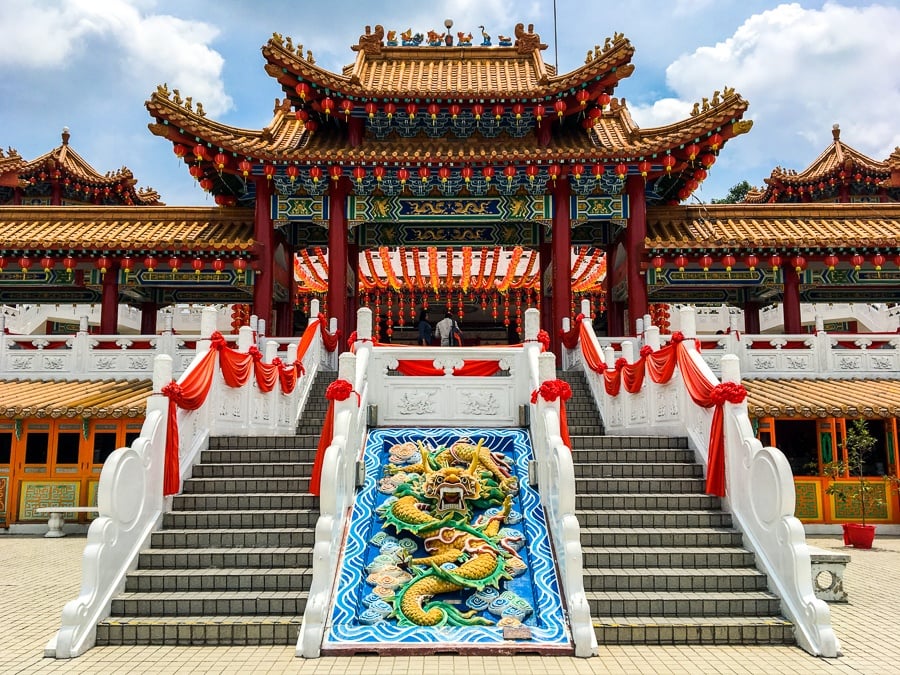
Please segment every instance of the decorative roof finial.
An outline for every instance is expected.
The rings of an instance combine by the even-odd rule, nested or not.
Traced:
[[[67,145],[70,137],[69,128],[67,127],[63,127],[62,133],[61,135],[62,139],[62,143],[64,146]]]
[[[840,140],[840,128],[839,124],[833,124],[832,130],[833,140],[836,142]]]

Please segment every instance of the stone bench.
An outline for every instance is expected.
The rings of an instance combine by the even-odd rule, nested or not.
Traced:
[[[850,559],[850,554],[808,546],[810,556],[813,588],[816,597],[827,602],[848,602],[848,596],[843,586],[843,577],[846,566]]]
[[[76,514],[81,513],[99,513],[99,507],[85,507],[59,506],[57,507],[42,507],[35,509],[35,513],[49,515],[48,522],[48,532],[43,536],[54,538],[66,536],[62,529],[65,521],[64,515],[72,513]]]

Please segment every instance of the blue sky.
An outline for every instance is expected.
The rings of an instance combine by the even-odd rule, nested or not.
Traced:
[[[552,0],[478,0],[373,2],[369,0],[331,0],[325,3],[296,0],[1,0],[0,5],[0,148],[12,147],[29,160],[58,145],[63,126],[71,128],[71,146],[102,173],[128,165],[142,187],[154,187],[169,205],[212,205],[212,201],[194,182],[172,152],[170,144],[150,134],[144,102],[162,81],[203,103],[211,119],[237,127],[258,129],[268,124],[280,86],[264,72],[260,48],[275,30],[312,50],[318,64],[337,71],[355,58],[351,48],[367,24],[420,32],[442,29],[445,18],[454,19],[454,30],[477,33],[480,24],[492,35],[511,34],[516,23],[532,24],[549,47],[543,57],[564,72],[582,65],[586,51],[616,32],[623,32],[635,46],[635,73],[618,86],[640,127],[661,126],[687,117],[693,103],[728,84],[751,102],[746,117],[755,121],[753,131],[729,143],[698,194],[703,201],[721,196],[740,179],[759,186],[775,166],[803,170],[831,141],[831,125],[840,123],[843,141],[878,160],[885,159],[900,142],[900,4],[895,0],[779,3],[748,0],[557,0],[555,41]]]

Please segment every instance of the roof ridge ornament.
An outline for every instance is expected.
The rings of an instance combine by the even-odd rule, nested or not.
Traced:
[[[351,47],[352,51],[361,51],[370,56],[375,56],[380,55],[384,46],[383,40],[385,33],[383,26],[377,23],[373,33],[371,26],[365,25],[365,34],[360,36],[358,44]]]
[[[527,33],[522,22],[515,25],[514,34],[516,38],[514,47],[515,46],[520,54],[525,54],[530,53],[536,50],[546,50],[548,45],[540,42],[540,36],[534,32],[534,24],[529,24]]]

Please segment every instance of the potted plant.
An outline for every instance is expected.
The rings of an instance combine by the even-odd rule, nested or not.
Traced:
[[[847,454],[846,461],[835,461],[825,465],[824,474],[832,479],[824,493],[834,496],[835,500],[849,506],[858,505],[861,523],[844,523],[844,543],[858,548],[871,548],[875,533],[875,525],[866,524],[867,511],[884,504],[884,483],[882,479],[875,480],[867,477],[865,471],[867,457],[877,443],[877,439],[872,436],[864,419],[857,417],[847,429],[845,443]],[[837,478],[850,477],[852,481],[837,482]]]

